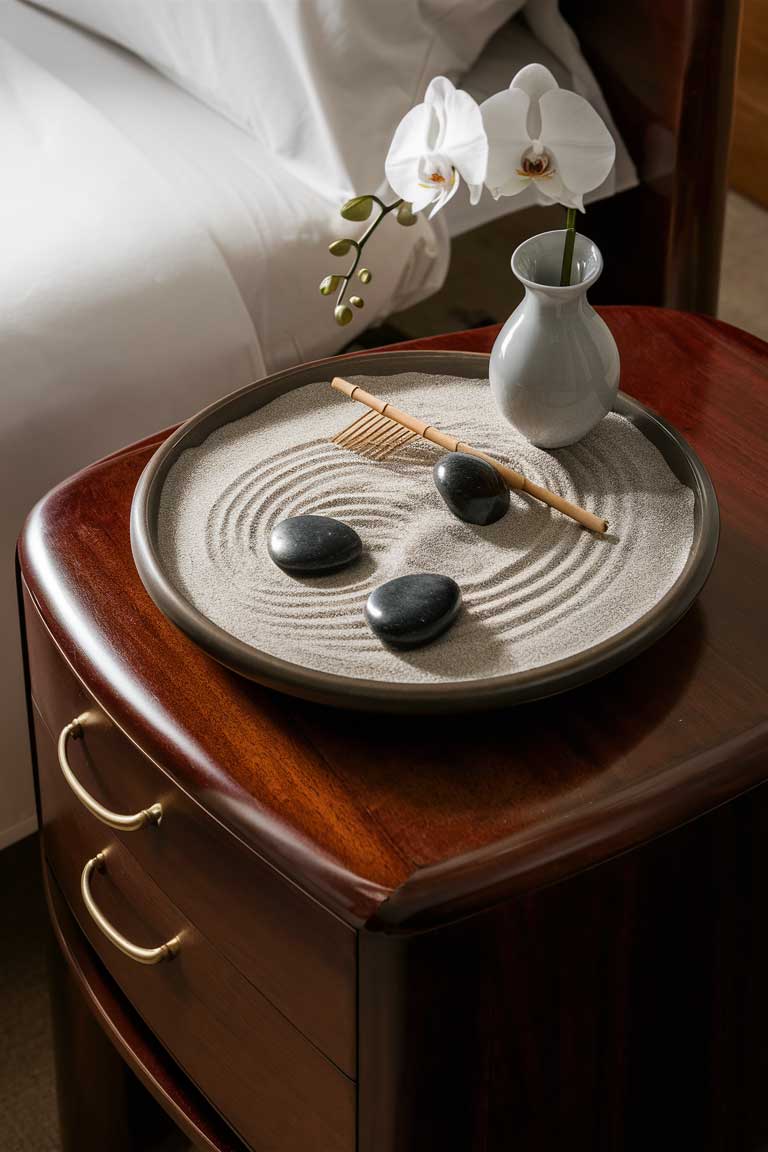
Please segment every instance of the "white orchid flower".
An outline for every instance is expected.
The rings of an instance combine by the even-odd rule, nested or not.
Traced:
[[[414,214],[434,202],[430,218],[453,197],[462,177],[469,187],[471,204],[476,204],[480,197],[486,174],[488,145],[479,106],[467,93],[460,91],[444,76],[431,80],[422,104],[416,106],[407,113],[395,131],[385,163],[386,176],[390,185],[397,195],[411,204]]]
[[[561,89],[547,68],[532,63],[517,73],[508,89],[491,97],[482,104],[481,111],[489,146],[488,166],[485,183],[495,198],[517,194],[533,183],[543,198],[583,211],[583,195],[599,186],[611,170],[615,157],[614,140],[603,121],[587,100],[575,93]]]

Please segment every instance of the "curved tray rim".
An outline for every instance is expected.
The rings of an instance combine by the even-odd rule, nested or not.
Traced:
[[[145,589],[158,608],[200,647],[231,670],[280,692],[343,708],[401,713],[454,712],[509,706],[559,693],[602,676],[630,660],[666,633],[692,605],[707,580],[718,550],[719,512],[714,486],[701,460],[676,429],[638,401],[620,392],[614,409],[627,417],[658,447],[680,479],[695,491],[694,543],[682,573],[663,598],[637,622],[600,643],[561,660],[520,672],[487,678],[436,683],[396,682],[356,678],[310,669],[260,651],[228,633],[195,609],[166,578],[156,546],[157,511],[164,478],[182,451],[203,441],[216,428],[243,416],[285,392],[339,372],[386,376],[409,371],[487,379],[489,356],[483,353],[408,350],[358,353],[331,357],[288,369],[252,383],[210,404],[181,425],[157,450],[145,466],[132,499],[130,530],[133,558]]]

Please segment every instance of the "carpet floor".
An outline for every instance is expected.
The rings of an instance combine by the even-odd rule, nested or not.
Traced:
[[[58,1152],[59,1146],[49,1001],[46,974],[46,954],[48,939],[47,916],[41,881],[38,840],[36,834],[0,852],[0,888],[7,931],[3,933],[0,951],[0,1146],[4,1152]]]
[[[732,191],[728,197],[726,213],[718,315],[722,319],[768,341],[768,209]]]

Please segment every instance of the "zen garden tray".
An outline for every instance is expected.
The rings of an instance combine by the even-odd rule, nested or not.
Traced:
[[[700,460],[676,430],[637,401],[619,392],[613,413],[578,446],[548,454],[522,442],[498,417],[498,440],[480,446],[544,485],[573,484],[569,497],[610,519],[606,537],[595,537],[556,512],[516,493],[505,519],[485,530],[455,519],[436,498],[430,469],[440,454],[420,441],[398,460],[366,461],[329,444],[329,436],[352,421],[360,409],[327,387],[334,375],[367,378],[369,390],[417,404],[425,389],[435,422],[461,437],[488,399],[488,355],[454,352],[393,351],[337,357],[285,370],[224,397],[187,421],[156,451],[139,480],[133,500],[130,532],[135,563],[148,593],[166,616],[210,655],[237,673],[279,691],[336,706],[394,712],[450,712],[516,704],[564,691],[612,671],[665,634],[689,608],[707,580],[717,549],[720,516],[712,483]],[[402,571],[439,571],[456,579],[465,595],[462,616],[438,641],[414,653],[389,653],[364,625],[363,609],[369,590]],[[281,516],[320,511],[351,523],[370,546],[359,570],[303,581],[279,571],[266,558],[266,533]],[[657,454],[669,481],[654,491],[638,462]],[[658,584],[656,570],[671,563],[668,586]],[[299,397],[285,396],[311,384]]]

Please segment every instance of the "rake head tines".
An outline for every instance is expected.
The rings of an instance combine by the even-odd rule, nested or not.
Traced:
[[[371,459],[380,460],[384,459],[415,438],[417,434],[378,412],[370,409],[333,437],[331,443]]]

